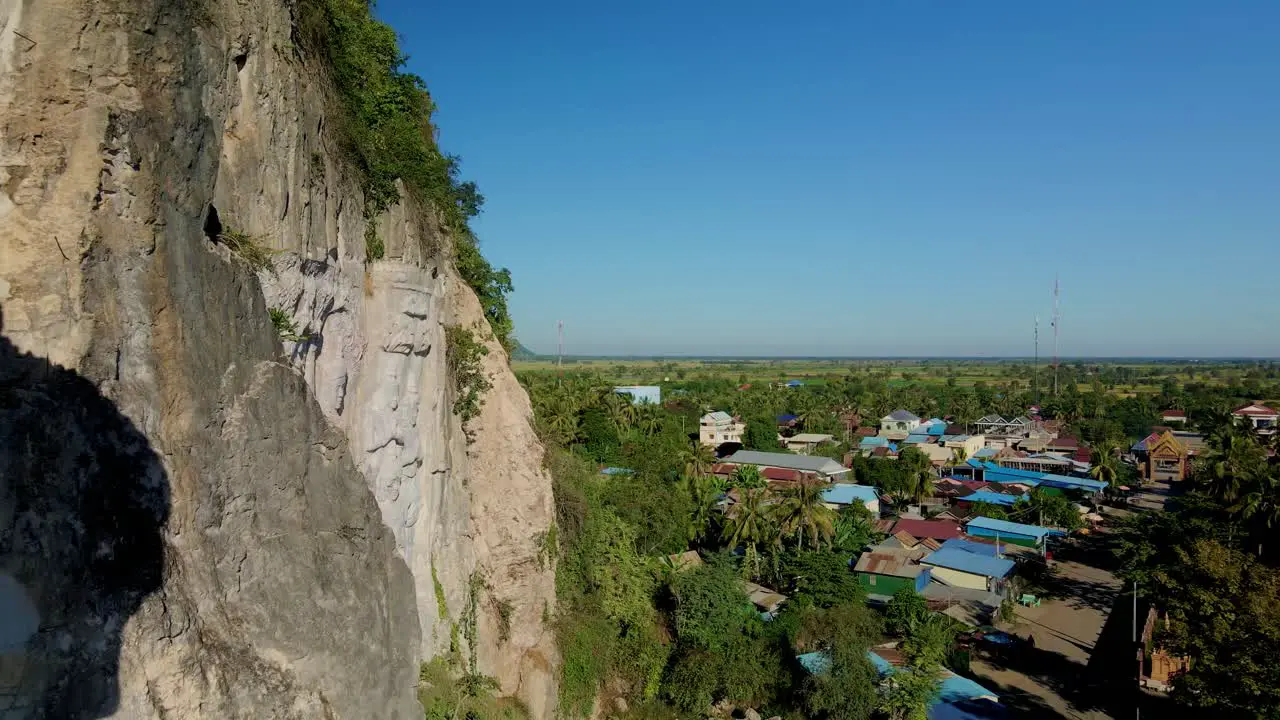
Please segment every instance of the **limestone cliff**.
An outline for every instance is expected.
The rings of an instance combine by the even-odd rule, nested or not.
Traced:
[[[545,620],[554,609],[553,570],[539,559],[539,543],[553,520],[551,491],[525,397],[494,340],[484,366],[493,384],[468,436],[451,410],[453,390],[445,367],[445,325],[463,325],[489,337],[479,302],[454,270],[430,214],[395,206],[376,222],[387,256],[366,263],[361,186],[341,161],[325,76],[295,45],[298,8],[289,0],[0,0],[0,566],[0,662],[0,713],[22,706],[14,717],[412,718],[417,661],[449,651],[452,638],[537,719],[554,713],[556,652]],[[217,237],[233,228],[272,250],[271,267],[254,271]],[[295,320],[301,339],[282,342],[268,317],[273,307]]]

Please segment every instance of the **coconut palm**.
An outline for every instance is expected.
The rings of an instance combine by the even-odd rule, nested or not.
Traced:
[[[1099,481],[1107,483],[1107,487],[1113,487],[1118,483],[1119,471],[1117,455],[1117,447],[1113,441],[1102,441],[1092,451],[1090,460],[1092,466],[1089,472],[1090,476]]]
[[[709,474],[717,459],[712,448],[698,443],[686,450],[684,454],[685,464],[685,475],[692,477],[702,477]]]
[[[823,544],[829,545],[835,531],[836,512],[825,505],[823,498],[824,484],[815,482],[801,482],[798,486],[785,492],[782,502],[777,506],[777,516],[779,525],[784,535],[794,535],[800,548],[805,547],[805,539],[808,538],[811,547],[816,548]]]
[[[1228,508],[1229,512],[1236,514],[1242,519],[1252,524],[1257,530],[1256,535],[1260,537],[1268,535],[1280,522],[1280,477],[1275,469],[1271,468],[1249,479],[1249,490],[1243,494],[1238,502]],[[1264,548],[1260,541],[1257,548],[1257,553],[1260,557]]]
[[[722,537],[730,548],[741,546],[754,546],[774,544],[778,539],[778,527],[775,521],[768,491],[763,489],[740,491],[739,501],[731,506],[727,512],[722,532]]]

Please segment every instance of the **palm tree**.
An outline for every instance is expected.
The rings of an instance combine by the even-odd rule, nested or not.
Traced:
[[[953,465],[961,465],[965,463],[968,458],[966,448],[961,447],[953,449]]]
[[[825,505],[823,498],[824,483],[802,481],[798,486],[785,492],[783,501],[777,506],[777,515],[782,532],[787,535],[795,535],[797,539],[797,547],[804,548],[806,536],[815,549],[821,544],[829,545],[834,534],[835,528],[836,513]]]
[[[1227,509],[1244,520],[1252,523],[1258,529],[1257,536],[1266,536],[1280,521],[1280,476],[1274,468],[1253,477],[1249,484],[1250,490],[1234,505]],[[1263,547],[1260,541],[1257,550],[1258,557],[1262,555]]]
[[[1257,442],[1231,427],[1225,427],[1210,437],[1210,450],[1201,465],[1201,480],[1207,484],[1210,494],[1224,502],[1233,502],[1239,499],[1241,491],[1250,478],[1260,475],[1266,463],[1265,453]]]
[[[636,414],[636,409],[634,405],[618,393],[611,393],[603,402],[610,421],[614,426],[620,440],[627,429],[631,427]]]
[[[703,542],[710,534],[711,527],[716,515],[715,506],[721,494],[714,484],[708,478],[691,476],[686,479],[686,487],[691,499],[691,507],[687,532],[689,542],[697,544]]]
[[[697,443],[685,452],[685,475],[693,477],[702,477],[709,474],[717,459],[711,447]]]
[[[906,490],[909,498],[917,504],[922,503],[924,499],[932,494],[932,483],[934,476],[932,464],[928,456],[915,448],[905,448],[899,456],[898,461],[906,466]]]
[[[748,565],[753,565],[751,576],[759,576],[759,546],[776,544],[779,538],[778,529],[767,490],[758,489],[754,490],[741,490],[739,501],[730,507],[726,514],[721,536],[730,548],[744,546],[748,555]]]
[[[1108,440],[1099,443],[1092,451],[1090,460],[1092,466],[1089,473],[1094,479],[1106,483],[1109,488],[1117,485],[1119,474],[1116,443]]]

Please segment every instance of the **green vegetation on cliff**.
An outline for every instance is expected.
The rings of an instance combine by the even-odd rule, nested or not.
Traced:
[[[371,220],[401,200],[396,183],[401,180],[415,202],[430,206],[453,241],[454,262],[463,279],[476,291],[495,334],[507,346],[511,341],[512,323],[505,298],[512,288],[509,270],[493,268],[480,252],[477,239],[467,223],[480,212],[484,199],[474,182],[459,179],[459,158],[440,151],[431,119],[435,106],[422,78],[404,71],[405,55],[400,51],[394,29],[374,18],[369,0],[300,0],[298,25],[304,48],[327,63],[344,111],[341,129],[350,161],[364,178],[365,216]]]

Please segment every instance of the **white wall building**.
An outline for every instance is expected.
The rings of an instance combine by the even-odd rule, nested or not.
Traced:
[[[723,411],[716,411],[700,417],[699,438],[701,444],[716,447],[726,442],[741,443],[745,429],[745,423]]]

